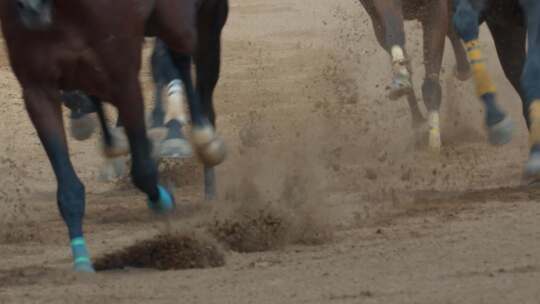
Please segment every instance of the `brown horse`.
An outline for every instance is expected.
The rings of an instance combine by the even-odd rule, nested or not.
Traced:
[[[76,271],[94,271],[84,239],[82,223],[85,206],[84,187],[73,168],[69,155],[61,112],[60,91],[80,90],[104,100],[110,101],[118,110],[119,118],[124,126],[129,141],[132,160],[132,178],[135,185],[147,195],[150,209],[160,213],[168,213],[175,207],[172,193],[158,185],[157,166],[150,156],[150,145],[146,131],[142,93],[138,78],[141,62],[142,43],[146,32],[150,31],[163,40],[170,49],[174,63],[180,73],[186,89],[193,128],[192,133],[196,150],[208,169],[224,160],[224,144],[214,131],[215,116],[212,105],[212,93],[219,77],[220,36],[227,17],[228,0],[114,0],[1,0],[0,5],[0,19],[12,68],[22,88],[25,105],[51,163],[58,183],[57,198],[60,212],[67,226],[72,248],[74,267]],[[197,61],[197,90],[194,89],[190,71],[192,56]],[[106,142],[106,152],[114,152],[109,138]],[[98,102],[98,114],[101,106]]]
[[[428,111],[429,141],[429,148],[439,151],[441,144],[439,125],[439,112],[441,101],[441,87],[439,81],[446,37],[450,38],[456,59],[455,75],[459,80],[467,80],[470,75],[470,68],[468,64],[466,54],[458,36],[449,25],[451,21],[450,16],[450,0],[360,0],[370,17],[374,28],[375,34],[380,45],[390,54],[393,73],[393,80],[390,86],[390,98],[394,100],[406,95],[410,107],[414,126],[418,127],[425,121],[418,107],[417,99],[413,89],[411,78],[411,68],[405,50],[404,20],[419,20],[423,27],[425,77],[422,89],[423,98]]]

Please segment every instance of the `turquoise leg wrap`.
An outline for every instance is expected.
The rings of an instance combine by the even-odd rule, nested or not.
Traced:
[[[74,266],[75,271],[80,272],[95,272],[87,249],[85,241],[83,237],[78,237],[71,240],[71,247],[73,256]]]
[[[163,187],[159,185],[158,186],[159,194],[159,198],[157,202],[148,201],[148,207],[155,212],[159,214],[165,214],[170,212],[175,209],[175,202],[173,197],[171,193]]]

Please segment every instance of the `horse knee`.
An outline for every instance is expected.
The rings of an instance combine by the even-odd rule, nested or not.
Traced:
[[[476,39],[479,35],[479,12],[473,8],[469,2],[470,1],[460,1],[456,8],[453,18],[453,23],[457,33],[465,41],[470,41]]]
[[[422,87],[422,92],[423,96],[426,106],[429,111],[434,111],[439,110],[441,102],[442,96],[442,89],[438,79],[438,77],[429,77],[424,80]]]

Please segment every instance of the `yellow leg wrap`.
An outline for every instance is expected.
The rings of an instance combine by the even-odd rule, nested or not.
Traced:
[[[473,40],[466,43],[465,42],[465,46],[467,50],[467,54],[472,68],[473,76],[475,81],[476,87],[476,92],[479,97],[489,93],[496,93],[496,88],[491,79],[487,70],[487,69],[480,45],[478,40]]]
[[[529,114],[528,112],[530,123],[531,123],[530,128],[530,133],[529,140],[531,145],[538,144],[540,144],[540,100],[534,100],[531,104],[529,108]]]

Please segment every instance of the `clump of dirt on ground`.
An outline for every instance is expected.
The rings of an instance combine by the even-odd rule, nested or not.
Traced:
[[[241,187],[242,191],[235,191],[242,194],[229,196],[223,208],[217,208],[205,225],[208,232],[231,250],[239,252],[259,252],[279,249],[288,244],[301,244],[310,245],[319,244],[329,241],[332,237],[332,229],[322,221],[315,208],[310,208],[307,204],[297,205],[281,198],[274,201],[265,201],[255,185],[245,180]]]
[[[223,252],[216,242],[201,234],[197,233],[185,234],[177,233],[171,234],[167,233],[158,235],[150,239],[139,241],[133,245],[119,251],[104,255],[95,261],[96,270],[100,271],[104,270],[121,269],[128,267],[143,268],[154,268],[160,270],[171,270],[219,267],[225,265],[225,258]]]
[[[287,244],[290,230],[293,224],[291,216],[282,210],[271,204],[256,207],[243,204],[226,216],[215,216],[208,222],[208,231],[221,242],[225,244],[229,249],[240,252],[255,252],[272,250],[283,246]]]

